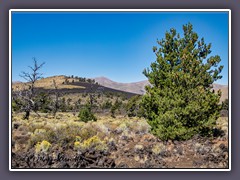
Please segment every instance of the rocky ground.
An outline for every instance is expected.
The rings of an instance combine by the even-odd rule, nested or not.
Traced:
[[[12,168],[228,168],[229,163],[228,160],[228,142],[227,119],[220,119],[216,130],[215,137],[211,138],[205,138],[197,136],[187,141],[170,141],[164,142],[158,139],[149,133],[150,128],[144,120],[120,118],[119,119],[101,118],[96,122],[83,123],[75,122],[73,117],[68,118],[73,118],[72,122],[57,119],[53,117],[52,122],[48,119],[44,118],[40,120],[34,117],[27,122],[19,120],[16,116],[12,124]],[[71,138],[66,138],[64,134],[70,132],[72,133]],[[41,146],[41,142],[46,140],[45,146]],[[60,126],[59,121],[62,121]]]

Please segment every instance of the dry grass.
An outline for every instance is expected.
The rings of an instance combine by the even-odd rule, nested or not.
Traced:
[[[69,89],[80,88],[84,88],[86,87],[72,85],[64,84],[66,77],[64,76],[53,76],[51,77],[43,78],[37,81],[36,82],[35,87],[37,88],[52,89],[54,88],[53,84],[53,80],[55,80],[56,84],[60,90],[65,88]],[[19,83],[13,83],[12,86],[13,90],[17,90],[18,87],[18,90],[22,90],[28,86],[28,83],[21,83],[17,82]],[[78,81],[77,79],[73,78],[67,78],[69,82],[72,82],[72,80],[77,81]]]
[[[72,113],[57,113],[55,118],[51,115],[40,112],[41,118],[34,114],[31,114],[29,120],[22,120],[23,113],[14,113],[12,121],[13,121],[12,126],[13,130],[12,134],[14,139],[18,139],[21,135],[22,138],[22,133],[16,133],[22,128],[28,137],[27,141],[21,142],[30,148],[35,146],[36,144],[45,140],[53,144],[57,144],[60,146],[69,146],[73,145],[77,137],[81,138],[83,141],[95,136],[99,137],[102,140],[108,140],[110,139],[114,141],[118,139],[119,136],[129,136],[135,134],[144,134],[149,132],[150,128],[146,121],[143,119],[122,117],[114,118],[106,116],[98,117],[98,120],[96,122],[90,121],[86,123],[79,121],[78,117],[73,115]],[[15,126],[19,126],[16,130]]]
[[[79,139],[83,142],[95,136],[101,140],[106,142],[112,141],[120,143],[121,139],[127,138],[130,139],[135,139],[135,136],[141,135],[145,139],[148,139],[144,136],[149,136],[150,128],[148,124],[144,119],[138,118],[131,118],[119,116],[117,118],[113,118],[109,116],[98,116],[96,122],[90,121],[86,123],[79,121],[78,117],[73,115],[72,113],[57,113],[55,119],[51,114],[40,113],[41,117],[40,117],[32,113],[29,120],[22,120],[23,113],[14,113],[12,120],[12,138],[15,143],[15,151],[20,150],[26,150],[33,147],[38,143],[43,141],[47,141],[52,144],[60,147],[69,146],[73,146],[77,139]],[[228,118],[224,117],[220,117],[217,122],[217,128],[222,129],[228,136]],[[156,155],[163,149],[157,146],[153,147],[153,151]]]
[[[219,119],[217,121],[217,128],[219,128],[224,131],[225,135],[228,136],[228,130],[229,118],[227,117],[219,117]]]

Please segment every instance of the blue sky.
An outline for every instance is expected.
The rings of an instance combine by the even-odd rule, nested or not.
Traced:
[[[181,35],[183,25],[189,22],[193,24],[194,31],[198,33],[199,38],[204,37],[206,43],[212,43],[212,51],[211,55],[220,55],[222,60],[221,63],[224,67],[222,74],[223,78],[216,83],[228,84],[228,12],[13,12],[12,17],[12,81],[25,81],[18,75],[23,71],[29,71],[28,65],[32,65],[32,58],[35,57],[39,63],[44,62],[46,63],[41,70],[44,77],[56,75],[70,75],[93,78],[93,77],[104,76],[119,82],[135,82],[147,79],[142,73],[143,69],[149,67],[151,62],[155,61],[156,58],[151,48],[157,44],[156,40],[164,38],[165,32],[174,27]]]

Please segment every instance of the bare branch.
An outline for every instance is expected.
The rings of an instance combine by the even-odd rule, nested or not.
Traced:
[[[26,89],[18,92],[18,97],[20,97],[24,102],[24,106],[23,108],[26,114],[24,117],[24,119],[28,119],[30,114],[30,111],[34,111],[39,117],[39,115],[37,112],[37,102],[34,100],[36,96],[35,87],[35,82],[41,78],[42,78],[42,73],[37,72],[39,71],[39,69],[46,63],[40,63],[42,64],[38,65],[36,58],[33,58],[33,66],[27,66],[31,69],[31,73],[25,72],[21,72],[20,77],[21,77],[27,81],[29,84],[30,82],[29,88],[27,91]]]
[[[23,73],[19,76],[21,77],[28,81],[29,82],[34,83],[41,78],[42,78],[42,73],[40,73],[38,72],[41,67],[46,63],[44,62],[39,65],[38,64],[36,59],[34,58],[33,57],[34,64],[32,68],[32,66],[28,66],[31,70],[32,73],[31,74],[26,72],[21,72]]]

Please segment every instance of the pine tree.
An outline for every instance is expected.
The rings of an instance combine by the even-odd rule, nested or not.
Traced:
[[[145,116],[152,128],[152,133],[164,140],[171,139],[185,140],[190,138],[196,134],[211,135],[211,130],[215,123],[219,115],[220,109],[219,102],[221,94],[219,90],[216,94],[212,90],[212,85],[214,81],[223,77],[219,75],[224,67],[219,65],[221,59],[218,55],[209,57],[211,45],[204,42],[204,38],[198,39],[197,33],[193,32],[193,28],[190,23],[183,26],[183,37],[172,28],[169,32],[166,32],[164,39],[157,41],[159,48],[155,46],[153,50],[156,55],[156,61],[150,64],[150,68],[144,69],[143,73],[148,79],[151,85],[146,86],[146,93],[143,98],[142,103],[145,110]]]

